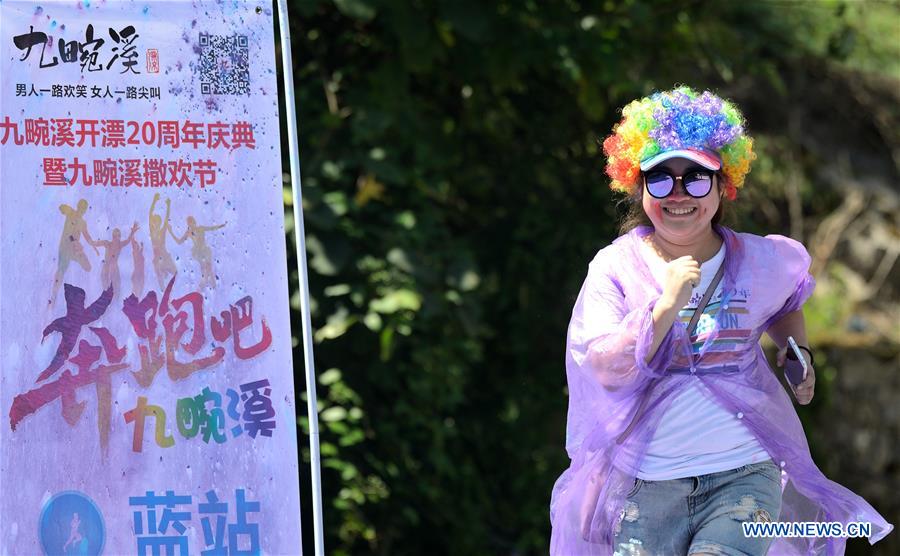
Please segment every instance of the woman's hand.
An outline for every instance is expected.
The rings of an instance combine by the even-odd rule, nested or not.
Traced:
[[[666,272],[663,287],[663,291],[652,312],[653,322],[653,339],[644,361],[648,365],[655,355],[665,336],[677,318],[680,310],[689,302],[694,286],[700,282],[700,265],[692,256],[685,256],[672,260],[666,264]]]
[[[793,393],[799,404],[804,405],[808,405],[814,396],[815,378],[815,372],[810,360],[809,355],[804,351],[801,352],[807,365],[807,376],[800,384],[795,385],[788,381]],[[778,351],[776,360],[778,367],[783,367],[785,362],[787,350],[790,346],[786,345]]]
[[[672,260],[666,264],[665,282],[663,288],[662,297],[669,301],[676,311],[681,309],[690,301],[690,297],[695,286],[699,284],[701,277],[700,266],[696,259],[688,255]]]

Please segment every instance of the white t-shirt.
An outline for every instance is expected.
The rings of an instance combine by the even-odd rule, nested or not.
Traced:
[[[690,385],[674,398],[662,417],[649,445],[637,477],[648,480],[664,480],[695,476],[733,469],[770,458],[768,454],[741,420],[715,402],[712,395],[698,377],[692,376]],[[680,320],[691,317],[719,268],[724,263],[725,243],[713,258],[701,264],[701,282],[692,292],[691,300],[679,313]],[[645,252],[645,258],[651,271],[661,284],[665,275],[665,262]],[[712,300],[719,298],[721,283],[698,322],[696,333],[700,333],[712,320],[710,313],[715,305]]]

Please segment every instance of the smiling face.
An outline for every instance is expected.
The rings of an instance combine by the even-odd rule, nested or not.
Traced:
[[[718,176],[709,194],[701,198],[693,198],[685,192],[682,180],[678,180],[672,193],[663,199],[654,198],[644,189],[642,195],[642,207],[654,226],[655,232],[672,243],[683,244],[689,243],[706,234],[711,227],[711,222],[721,203],[721,193]],[[682,175],[693,169],[703,169],[696,163],[686,158],[673,158],[656,165],[654,169],[665,170],[677,176]],[[683,212],[686,208],[691,212],[684,214],[675,214],[671,211]]]

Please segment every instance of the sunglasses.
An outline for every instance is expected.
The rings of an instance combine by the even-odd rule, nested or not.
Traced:
[[[671,195],[674,190],[676,180],[681,180],[687,194],[695,198],[702,198],[709,194],[712,188],[715,172],[704,169],[692,169],[679,177],[665,170],[653,170],[643,173],[643,185],[652,197],[661,199]]]

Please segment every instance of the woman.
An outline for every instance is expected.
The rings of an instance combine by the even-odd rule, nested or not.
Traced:
[[[89,207],[86,199],[80,199],[77,204],[77,209],[65,204],[59,205],[59,211],[65,216],[65,220],[59,246],[58,267],[54,281],[50,304],[55,303],[59,287],[62,285],[70,262],[75,261],[87,272],[91,271],[91,264],[84,251],[81,241],[82,237],[94,250],[99,257],[99,252],[90,235],[85,218],[85,214]]]
[[[199,286],[201,289],[205,287],[215,287],[216,277],[213,267],[212,258],[212,252],[206,241],[206,233],[220,229],[225,226],[225,223],[219,225],[207,226],[199,226],[193,216],[187,216],[187,227],[185,232],[180,238],[175,236],[170,227],[170,232],[176,243],[181,244],[189,237],[191,238],[193,243],[191,253],[200,266],[201,272],[201,279]]]
[[[143,254],[144,244],[133,238],[131,244],[131,249],[133,262],[132,269],[132,292],[136,297],[141,298],[143,294],[144,280],[144,258]]]
[[[865,500],[824,476],[812,461],[801,424],[786,392],[769,367],[758,341],[766,332],[779,347],[777,363],[783,365],[789,335],[801,346],[809,368],[806,379],[791,387],[797,403],[808,404],[814,395],[815,377],[812,352],[808,346],[801,307],[816,285],[808,271],[810,258],[802,244],[784,236],[737,233],[719,223],[729,202],[734,200],[755,155],[736,106],[712,94],[682,87],[631,102],[604,145],[613,189],[627,194],[631,207],[621,236],[594,256],[574,307],[568,331],[566,358],[569,397],[566,449],[573,462],[554,485],[551,504],[552,555],[843,554],[846,538],[746,537],[743,525],[773,522],[871,522],[870,543],[883,538],[893,528]]]
[[[69,554],[78,555],[87,554],[88,546],[88,541],[82,534],[80,529],[81,523],[78,512],[74,512],[73,517],[70,523],[70,534],[68,539],[62,549],[64,554]],[[68,550],[71,545],[72,551]]]
[[[149,211],[149,233],[151,241],[153,264],[161,292],[165,287],[170,276],[174,276],[178,270],[166,245],[167,230],[171,235],[170,214],[170,200],[166,198],[166,209],[164,219],[155,213],[155,207],[160,198],[160,193],[155,193]]]
[[[135,222],[127,239],[121,239],[121,232],[119,228],[114,228],[111,239],[109,240],[99,240],[94,241],[93,245],[103,247],[104,251],[103,265],[101,271],[101,283],[103,287],[107,287],[112,286],[115,298],[123,297],[120,291],[119,257],[123,248],[127,245],[133,242],[135,234],[139,227],[136,221]]]

